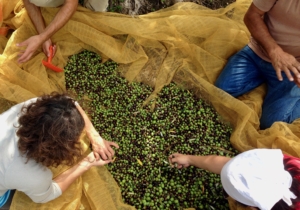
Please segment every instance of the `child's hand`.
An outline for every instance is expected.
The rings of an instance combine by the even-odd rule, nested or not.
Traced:
[[[189,155],[180,154],[178,153],[174,153],[169,156],[169,162],[171,166],[179,169],[188,167],[189,165],[190,167],[189,159]]]

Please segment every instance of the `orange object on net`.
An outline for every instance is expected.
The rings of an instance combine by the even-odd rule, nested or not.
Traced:
[[[0,2],[0,35],[6,36],[9,29],[9,27],[5,27],[1,25],[3,25],[3,15],[2,8],[3,10],[2,2]]]
[[[51,63],[52,62],[53,54],[53,46],[51,46],[49,47],[50,55],[47,60],[48,61],[42,60],[43,65],[49,69],[50,69],[56,72],[63,72],[63,69],[60,68],[56,66]]]

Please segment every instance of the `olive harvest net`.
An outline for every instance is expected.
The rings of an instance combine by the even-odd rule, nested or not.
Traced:
[[[214,107],[224,120],[230,123],[234,129],[230,140],[233,146],[240,152],[255,148],[279,148],[289,155],[300,157],[300,132],[298,119],[291,124],[280,122],[274,123],[271,127],[265,130],[259,130],[259,120],[261,113],[261,106],[267,88],[263,85],[237,99],[220,90],[214,86],[215,80],[226,63],[227,59],[248,43],[250,35],[243,22],[243,17],[251,2],[250,0],[238,0],[224,8],[214,10],[192,3],[184,2],[176,4],[168,8],[144,15],[132,16],[113,13],[102,13],[92,12],[80,6],[67,24],[52,37],[52,41],[57,45],[57,51],[52,63],[62,68],[66,65],[69,56],[78,53],[84,49],[93,51],[101,55],[105,59],[111,59],[120,64],[120,70],[123,76],[129,81],[139,81],[150,85],[155,88],[148,101],[155,97],[161,89],[172,81],[181,86],[191,90],[198,96],[205,99]],[[9,108],[12,104],[19,103],[31,98],[56,91],[61,92],[65,91],[65,82],[64,73],[57,73],[45,68],[41,61],[46,58],[41,48],[30,60],[22,65],[16,61],[20,50],[15,44],[25,40],[36,33],[22,2],[17,0],[0,0],[0,113]],[[35,204],[24,194],[17,192],[13,200],[12,209],[126,209],[134,208],[123,203],[121,197],[118,186],[105,167],[90,169],[79,179],[59,198],[46,204]],[[42,8],[42,13],[47,25],[53,19],[59,8]],[[232,200],[228,200],[231,209],[246,209]],[[53,169],[54,176],[64,171],[65,167]],[[9,28],[12,33],[7,33]]]

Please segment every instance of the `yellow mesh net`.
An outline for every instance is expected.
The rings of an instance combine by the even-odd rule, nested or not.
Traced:
[[[231,137],[231,144],[240,151],[244,151],[254,148],[280,148],[286,153],[300,158],[300,146],[299,142],[300,132],[298,119],[291,124],[279,122],[274,123],[271,128],[264,130],[259,130],[259,118],[261,114],[261,106],[267,88],[263,85],[237,99],[216,88],[213,84],[229,57],[248,43],[249,39],[249,33],[243,22],[243,17],[251,2],[250,0],[238,0],[225,8],[214,10],[192,3],[178,3],[169,8],[145,15],[133,16],[111,13],[94,13],[80,6],[69,22],[58,32],[53,36],[52,40],[57,46],[57,52],[52,63],[62,68],[66,65],[69,56],[86,49],[99,53],[105,58],[109,58],[121,64],[120,71],[130,81],[141,81],[154,87],[155,90],[149,100],[156,96],[163,86],[173,81],[185,88],[193,90],[195,94],[209,101],[223,118],[233,126],[234,130]],[[11,35],[9,41],[4,35],[0,35],[1,40],[0,51],[4,53],[0,57],[0,112],[6,109],[13,103],[18,103],[41,94],[65,90],[64,73],[57,73],[47,69],[42,65],[41,60],[47,59],[40,49],[31,60],[21,65],[16,62],[19,50],[16,46],[16,43],[23,41],[36,33],[34,28],[25,10],[22,5],[22,1],[10,0],[2,0],[0,3],[3,16],[0,20],[0,26],[16,29]],[[83,209],[97,209],[100,204],[94,206],[90,203],[99,202],[90,197],[83,180],[91,176],[86,173],[76,185],[76,195],[65,194],[66,199],[75,198],[70,204]],[[43,8],[42,12],[47,24],[51,21],[59,8]],[[20,202],[30,205],[35,205],[18,192],[17,197],[14,201],[14,208]],[[231,209],[244,209],[231,200],[230,200]],[[68,206],[55,206],[55,209],[64,208],[68,210]],[[102,177],[102,172],[95,172],[90,173],[99,173]]]
[[[20,210],[24,209],[37,210],[59,210],[57,209],[72,210],[80,209],[89,210],[130,210],[135,209],[130,206],[123,203],[120,190],[117,184],[111,175],[105,167],[92,167],[89,171],[85,173],[80,177],[64,192],[62,196],[45,204],[40,204],[32,202],[32,200],[22,192],[16,191],[10,209]],[[82,142],[82,148],[86,151],[85,156],[89,154],[89,141],[84,133],[81,138]],[[69,167],[62,165],[56,168],[50,168],[53,173],[54,178],[69,168]]]

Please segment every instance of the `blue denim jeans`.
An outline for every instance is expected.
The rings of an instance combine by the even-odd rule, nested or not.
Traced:
[[[262,115],[260,121],[260,126],[262,130],[269,127],[276,121],[281,121],[289,123],[300,117],[300,88],[297,87],[294,82],[289,81],[284,73],[282,74],[283,78],[283,82],[278,80],[275,70],[270,62],[265,61],[258,56],[247,45],[244,48],[230,58],[227,64],[219,76],[215,84],[219,88],[225,91],[235,97],[239,96],[250,91],[265,82],[267,85],[267,94],[264,100],[262,110]]]
[[[11,190],[8,190],[4,195],[0,196],[0,207],[2,210],[2,208],[7,202],[10,196]]]

